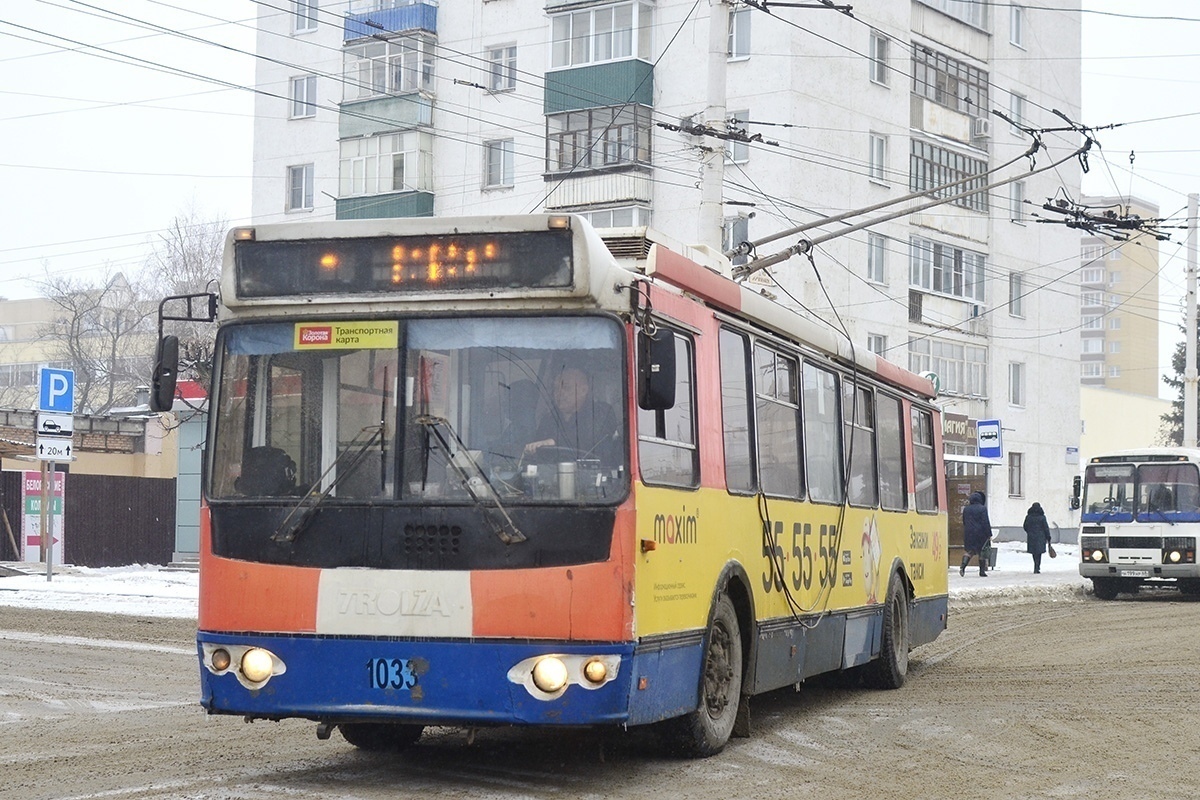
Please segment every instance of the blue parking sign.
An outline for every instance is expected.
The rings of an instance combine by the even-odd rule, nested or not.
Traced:
[[[39,411],[72,414],[74,405],[74,374],[73,370],[44,367],[39,370]]]

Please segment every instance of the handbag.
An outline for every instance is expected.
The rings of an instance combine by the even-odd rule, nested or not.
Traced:
[[[1047,548],[1048,546],[1048,554],[1050,558],[1056,558],[1057,554],[1052,544],[1048,543]]]

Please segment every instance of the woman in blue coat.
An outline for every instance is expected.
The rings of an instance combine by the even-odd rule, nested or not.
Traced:
[[[991,533],[991,526],[985,502],[985,495],[981,492],[975,492],[970,496],[968,505],[963,508],[964,547],[965,551],[960,568],[960,576],[965,575],[965,570],[973,557],[979,556],[979,573],[982,578],[987,576],[988,561],[986,552],[990,545]]]
[[[1051,536],[1047,520],[1044,511],[1038,502],[1034,502],[1029,509],[1023,524],[1023,528],[1027,536],[1027,550],[1033,557],[1034,573],[1040,573],[1040,565],[1042,556],[1051,540]]]

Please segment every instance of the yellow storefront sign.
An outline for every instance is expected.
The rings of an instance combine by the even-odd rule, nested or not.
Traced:
[[[375,321],[361,322],[308,322],[296,323],[294,334],[294,348],[298,350],[323,349],[395,349],[398,345],[399,322]]]

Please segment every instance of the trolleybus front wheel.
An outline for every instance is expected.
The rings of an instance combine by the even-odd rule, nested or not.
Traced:
[[[732,734],[741,694],[743,673],[740,627],[734,606],[728,597],[722,594],[717,601],[706,640],[701,680],[699,708],[684,716],[670,721],[675,727],[676,738],[682,752],[688,756],[705,757],[717,754],[723,749]]]
[[[344,739],[350,744],[359,749],[371,751],[397,751],[402,750],[416,743],[422,733],[424,726],[416,724],[378,723],[343,723],[338,726]]]

